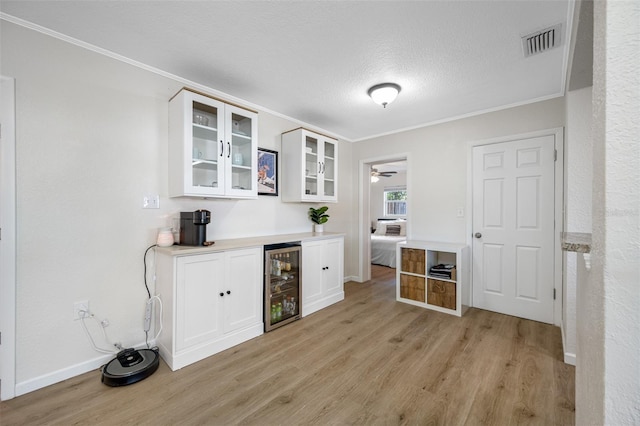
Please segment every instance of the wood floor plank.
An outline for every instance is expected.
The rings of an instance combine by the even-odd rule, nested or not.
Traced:
[[[563,363],[559,329],[552,326],[472,308],[461,318],[397,302],[395,298],[395,269],[373,266],[371,282],[345,284],[345,300],[288,325],[174,372],[163,363],[155,374],[138,384],[112,389],[100,383],[100,372],[94,371],[0,404],[1,425],[64,425],[75,424],[108,425],[134,424],[147,425],[245,425],[407,424],[574,425],[574,368]]]

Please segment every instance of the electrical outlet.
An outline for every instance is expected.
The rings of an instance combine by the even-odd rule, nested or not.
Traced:
[[[75,302],[73,305],[73,318],[74,320],[78,320],[82,318],[82,316],[81,312],[83,311],[88,312],[89,310],[89,303],[88,299],[83,301]]]
[[[155,194],[156,195],[150,194],[147,194],[143,195],[143,201],[142,208],[145,209],[159,209],[159,195]]]

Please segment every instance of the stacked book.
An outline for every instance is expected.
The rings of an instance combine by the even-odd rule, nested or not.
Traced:
[[[455,279],[455,265],[449,264],[437,264],[439,265],[432,266],[429,270],[429,275],[435,277],[440,277],[450,279]]]

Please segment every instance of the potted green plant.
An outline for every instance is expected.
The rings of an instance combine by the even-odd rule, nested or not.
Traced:
[[[329,207],[323,206],[319,208],[312,208],[314,207],[309,208],[309,216],[311,220],[314,224],[314,231],[319,233],[323,232],[323,226],[328,220],[330,216],[326,213]]]

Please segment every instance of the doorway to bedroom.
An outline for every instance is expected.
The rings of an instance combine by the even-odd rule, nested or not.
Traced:
[[[397,243],[406,239],[407,234],[410,196],[409,195],[408,163],[407,156],[404,155],[361,160],[360,223],[360,278],[362,282],[369,280],[371,276],[371,265],[379,265],[395,269],[396,247]]]

